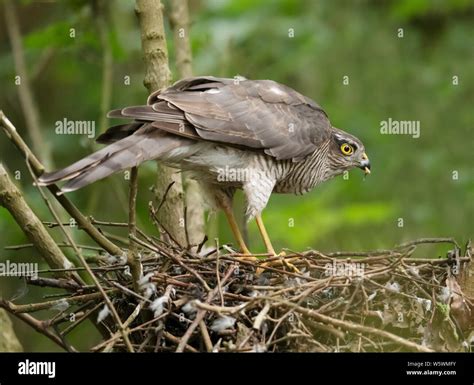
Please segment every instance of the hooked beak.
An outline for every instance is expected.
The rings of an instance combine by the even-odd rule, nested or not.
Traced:
[[[365,173],[365,175],[367,175],[371,173],[371,169],[370,162],[366,153],[363,153],[362,158],[362,160],[359,166],[359,168],[363,170]]]

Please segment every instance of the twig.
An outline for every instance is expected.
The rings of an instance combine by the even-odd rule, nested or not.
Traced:
[[[38,218],[28,205],[19,190],[11,180],[2,164],[0,162],[0,205],[6,208],[11,214],[22,230],[33,244],[50,267],[55,268],[68,268],[73,265],[67,259],[46,230]],[[71,274],[65,273],[57,273],[66,278],[71,277]]]
[[[67,305],[69,308],[73,304],[86,302],[91,300],[95,300],[101,298],[101,293],[92,293],[63,298],[57,300],[38,303],[27,304],[23,305],[17,305],[5,300],[0,299],[0,302],[7,304],[10,311],[16,314],[19,313],[27,313],[39,311],[49,309],[56,307]]]
[[[206,325],[204,321],[202,319],[199,323],[199,325],[202,337],[203,337],[204,344],[206,348],[207,352],[212,352],[213,347],[211,339]]]
[[[27,283],[33,285],[43,287],[52,287],[64,289],[70,291],[76,291],[84,287],[72,280],[60,279],[40,277],[26,277]]]
[[[163,19],[163,6],[160,0],[136,0],[135,5],[135,11],[139,21],[141,36],[142,48],[146,71],[144,78],[144,84],[150,94],[155,91],[169,86],[171,75],[168,63],[168,56],[165,31]],[[164,192],[170,185],[172,186],[168,192],[166,198],[158,215],[159,222],[179,245],[185,245],[185,240],[184,227],[181,226],[184,213],[183,202],[182,198],[183,194],[181,175],[174,170],[170,168],[157,163],[158,171],[158,176],[154,188],[154,194],[157,199],[165,195]]]
[[[216,275],[217,285],[219,289],[219,295],[221,302],[221,306],[224,306],[224,299],[221,286],[220,273],[220,265],[219,260],[220,254],[219,243],[219,239],[215,237],[216,247]]]
[[[20,102],[28,131],[32,141],[35,152],[39,154],[47,166],[52,166],[49,148],[44,141],[41,133],[40,118],[37,106],[34,99],[25,61],[21,35],[15,7],[10,0],[5,0],[5,22],[10,41],[17,74],[19,76],[20,82],[18,89]]]
[[[186,331],[178,345],[176,352],[183,352],[184,348],[186,345],[192,334],[198,325],[201,320],[203,319],[206,314],[206,310],[199,310],[197,313],[195,318],[193,322]],[[212,301],[215,295],[217,294],[218,290],[217,288],[214,288],[208,295],[206,302],[208,305]],[[235,268],[234,266],[231,266],[226,273],[223,279],[222,284],[226,282],[232,274]]]
[[[138,167],[132,167],[130,181],[129,204],[129,239],[136,238],[137,231],[136,224],[136,204],[138,189]],[[134,288],[136,292],[139,292],[139,281],[143,274],[143,268],[140,260],[140,256],[137,250],[135,242],[130,242],[127,258],[128,263],[130,267]]]
[[[348,321],[344,321],[321,314],[313,310],[304,308],[291,302],[268,298],[268,299],[276,302],[281,305],[297,310],[301,313],[318,321],[331,324],[334,326],[341,327],[342,329],[360,333],[372,334],[392,341],[411,350],[423,352],[433,352],[433,350],[424,346],[420,345],[388,332],[370,327],[361,325]]]
[[[100,233],[87,219],[68,198],[65,197],[57,186],[53,184],[47,187],[60,204],[76,221],[93,240],[111,255],[121,256],[124,252]],[[31,166],[36,176],[41,175],[44,171],[44,167],[39,161],[26,144],[18,133],[16,129],[13,125],[0,109],[0,124],[7,136],[19,150]]]
[[[30,315],[22,313],[15,313],[11,311],[9,303],[0,299],[0,306],[8,311],[27,324],[35,330],[44,335],[59,346],[69,352],[77,352],[77,350],[63,341],[61,337],[49,330],[42,321],[39,321]]]
[[[270,303],[268,302],[266,302],[263,308],[255,318],[253,325],[253,329],[258,330],[260,330],[261,326],[267,315],[270,309]]]

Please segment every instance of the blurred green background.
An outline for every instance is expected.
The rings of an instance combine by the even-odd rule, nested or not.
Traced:
[[[333,125],[356,135],[363,141],[372,164],[372,175],[365,179],[360,169],[351,171],[347,180],[339,177],[322,185],[303,197],[274,195],[263,215],[276,248],[334,250],[387,248],[418,237],[454,237],[462,244],[472,235],[474,212],[474,133],[474,3],[470,0],[416,0],[384,1],[198,0],[190,2],[191,32],[194,74],[232,77],[238,74],[251,79],[272,79],[290,86],[317,101],[327,112]],[[85,136],[55,135],[55,122],[62,119],[96,121],[97,136],[103,128],[103,109],[145,103],[147,93],[142,82],[144,73],[139,32],[133,1],[119,0],[103,1],[70,0],[66,1],[16,1],[27,67],[40,114],[42,134],[55,167],[63,167],[91,152],[94,144]],[[126,222],[128,184],[121,174],[68,195],[84,213],[101,220]],[[15,82],[16,71],[4,20],[4,9],[0,6],[0,107],[30,144]],[[49,221],[51,217],[34,188],[23,160],[10,142],[0,132],[0,159],[12,173],[19,170],[21,176],[17,181],[40,218]],[[4,246],[26,243],[25,237],[6,210],[0,209],[0,259],[34,261],[35,250],[7,251]],[[156,176],[154,162],[140,168],[139,225],[149,233],[157,233],[148,217],[147,202],[152,199],[151,187]],[[380,135],[380,122],[388,119],[420,121],[421,137],[416,139],[409,135]],[[26,350],[56,349],[47,341],[16,321],[17,330]],[[103,70],[107,55],[111,56],[111,106],[101,105],[104,82]],[[3,277],[0,281],[0,295],[7,298],[22,290],[22,282]],[[223,217],[219,216],[209,232],[212,237],[217,233],[222,242],[233,242]],[[264,251],[253,222],[248,231],[252,251]],[[176,81],[172,33],[167,24],[171,71]],[[89,331],[76,330],[74,342],[88,346],[94,337],[83,338]],[[19,302],[41,299],[42,293],[28,292]],[[426,253],[430,256],[442,254],[444,250],[439,248]],[[90,243],[78,230],[77,239],[82,243]],[[125,237],[125,232],[118,230],[112,232]],[[70,28],[75,29],[75,38],[70,37]]]

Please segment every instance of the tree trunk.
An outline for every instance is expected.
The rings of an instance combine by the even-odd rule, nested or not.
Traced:
[[[171,10],[169,18],[173,30],[175,47],[175,59],[179,78],[186,78],[192,76],[192,55],[190,42],[189,38],[190,34],[190,28],[188,4],[188,0],[173,0],[171,3]],[[191,179],[187,173],[183,173],[183,183],[185,191],[186,221],[186,228],[188,235],[190,244],[198,245],[203,241],[205,234],[204,211],[202,196],[202,192],[199,185],[195,180]]]
[[[168,64],[168,55],[163,20],[163,7],[160,0],[136,0],[136,11],[140,25],[143,54],[146,70],[144,84],[150,93],[156,90],[170,86],[170,72]],[[158,220],[174,240],[181,245],[186,245],[186,238],[184,226],[185,222],[184,216],[183,193],[181,175],[177,171],[162,165],[158,165],[158,177],[155,186],[155,195],[159,202],[165,199],[158,213]]]
[[[2,164],[0,162],[0,207],[5,207],[10,213],[25,234],[51,268],[58,269],[64,269],[73,267],[72,263],[66,258],[54,240],[45,228],[41,221],[31,209],[23,197],[20,191],[11,180]],[[66,272],[60,272],[55,275],[62,277],[71,278],[73,274]]]
[[[0,309],[0,352],[22,352],[23,350],[22,346],[19,341],[13,329],[12,323],[7,313],[4,309]]]

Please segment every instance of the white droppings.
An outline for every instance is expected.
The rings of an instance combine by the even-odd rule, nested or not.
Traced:
[[[248,296],[253,298],[258,296],[261,294],[256,290],[254,290],[250,292],[249,291]]]
[[[97,318],[97,323],[100,323],[106,319],[110,314],[111,313],[109,307],[106,305],[104,305],[104,306],[100,311]]]
[[[163,313],[164,309],[164,305],[168,303],[169,299],[168,295],[163,295],[163,296],[156,299],[150,304],[149,309],[154,312],[154,318],[158,317]]]
[[[385,323],[384,316],[383,317],[383,312],[380,310],[376,310],[375,312],[380,319],[381,321]]]
[[[377,290],[376,290],[371,294],[369,295],[367,299],[369,302],[373,300],[377,294]]]
[[[232,317],[228,316],[223,316],[219,318],[215,320],[214,320],[210,328],[212,331],[216,332],[220,332],[233,327],[236,321],[236,319]]]
[[[444,303],[448,303],[450,298],[451,298],[451,292],[449,288],[447,287],[442,287],[439,294],[437,296],[440,301]]]
[[[425,299],[424,303],[425,305],[425,309],[426,311],[430,311],[432,307],[432,301],[428,299]]]
[[[145,284],[149,283],[150,280],[152,276],[153,278],[154,272],[150,272],[141,278],[138,282],[138,283],[140,286],[144,286]]]
[[[212,88],[214,89],[210,89],[206,91],[205,92],[209,94],[217,94],[221,92],[221,90],[220,89],[216,89]]]
[[[52,309],[62,311],[64,311],[70,307],[69,302],[64,298],[60,300],[50,309]]]
[[[385,286],[385,288],[392,292],[399,293],[400,291],[400,285],[396,282],[391,283],[387,282]]]
[[[106,259],[107,263],[111,265],[117,264],[122,265],[126,264],[127,260],[126,255],[124,254],[117,256],[118,255],[113,255],[107,254]]]
[[[432,302],[431,300],[418,297],[416,299],[417,303],[420,303],[424,307],[426,311],[430,311],[432,306]]]
[[[414,266],[409,266],[408,269],[409,272],[414,276],[418,278],[420,278],[419,272],[419,268],[418,268]]]
[[[189,301],[183,306],[182,306],[181,310],[185,313],[189,315],[193,314],[197,312],[197,309],[195,305],[194,301]]]
[[[260,344],[258,343],[254,345],[251,351],[255,353],[264,353],[268,350],[266,350],[266,346],[264,344]]]
[[[148,299],[154,294],[156,293],[156,285],[153,283],[148,283],[139,287],[142,290],[143,294],[144,297]]]

